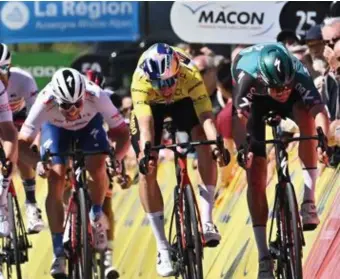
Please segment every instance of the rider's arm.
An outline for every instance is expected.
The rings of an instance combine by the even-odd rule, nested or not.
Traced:
[[[211,101],[208,94],[205,86],[198,72],[194,72],[193,77],[189,84],[188,93],[192,100],[194,105],[195,110],[201,125],[202,125],[203,129],[208,140],[215,140],[217,136],[217,129],[216,129],[214,116],[212,112],[212,106]],[[216,148],[215,144],[210,146],[212,149]]]
[[[31,150],[31,146],[39,132],[42,125],[48,118],[48,116],[45,110],[45,106],[41,99],[39,96],[31,109],[19,133],[19,145],[20,155],[23,160],[28,164],[34,167],[40,159],[38,154]]]
[[[298,70],[296,74],[296,83],[294,88],[295,92],[299,94],[301,98],[303,103],[309,108],[309,112],[311,113],[315,120],[315,127],[319,126],[322,128],[325,135],[328,135],[329,127],[330,123],[329,119],[325,105],[322,100],[322,98],[315,85],[312,78],[305,67],[300,63],[298,65]]]
[[[26,105],[27,111],[28,113],[29,111],[33,105],[37,97],[38,93],[38,88],[36,83],[33,77],[29,79],[26,85],[27,87],[25,88],[26,92],[24,97]]]
[[[254,78],[249,74],[241,70],[237,70],[234,76],[236,77],[233,81],[234,88],[232,92],[233,94],[232,98],[233,100],[233,134],[235,142],[238,150],[240,145],[244,143],[246,139],[246,129],[249,118],[251,118],[250,110],[252,102],[253,97],[250,90],[254,83]]]
[[[141,156],[143,156],[143,152],[146,141],[150,141],[154,145],[154,122],[150,105],[149,104],[149,96],[151,89],[150,85],[143,81],[139,80],[138,75],[137,77],[135,73],[133,81],[131,85],[131,93],[133,104],[133,108],[134,108],[132,116],[137,118],[139,128],[140,136],[140,140],[139,144],[141,148]]]
[[[325,105],[321,104],[320,105],[316,105],[311,108],[310,111],[311,113],[315,119],[315,125],[316,127],[320,126],[326,136],[328,135],[329,131],[330,122],[327,111],[326,110]]]
[[[104,119],[108,125],[109,128],[108,133],[110,140],[116,143],[115,148],[116,155],[118,160],[123,159],[128,150],[130,145],[129,132],[128,128],[122,116],[119,112],[117,108],[112,104],[108,95],[103,93],[99,97],[97,104],[96,102],[98,112],[99,112],[103,115]]]
[[[8,100],[7,92],[3,84],[0,81],[0,121],[1,121],[0,125],[0,129],[1,137],[3,142],[3,146],[6,157],[10,162],[16,163],[18,154],[17,145],[18,138],[16,129],[12,121],[12,114]]]

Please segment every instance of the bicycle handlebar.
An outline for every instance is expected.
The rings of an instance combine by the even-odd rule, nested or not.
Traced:
[[[238,160],[241,166],[242,165],[246,165],[247,159],[247,154],[249,153],[251,141],[252,142],[260,144],[280,144],[284,145],[288,143],[296,141],[313,140],[317,140],[318,142],[318,147],[320,147],[323,153],[324,151],[328,152],[327,144],[327,140],[325,135],[323,132],[322,128],[318,126],[316,130],[317,130],[317,135],[313,136],[304,136],[288,138],[289,139],[278,138],[269,140],[259,141],[252,139],[250,135],[248,133],[246,137],[246,142],[243,146],[243,152],[239,154],[238,155]]]
[[[140,172],[144,175],[148,173],[148,162],[152,159],[151,152],[154,151],[158,151],[162,149],[167,149],[171,150],[175,153],[182,157],[186,157],[189,152],[193,150],[195,146],[204,145],[210,145],[215,144],[217,145],[217,149],[221,152],[225,165],[228,165],[230,161],[230,155],[228,150],[224,148],[223,139],[219,134],[216,140],[193,141],[189,142],[170,144],[167,145],[163,144],[155,146],[151,146],[151,142],[146,142],[144,150],[144,158],[140,161],[139,166]],[[184,153],[178,152],[177,147],[183,148],[184,149],[188,149]]]
[[[82,158],[93,155],[108,155],[113,166],[115,166],[115,153],[114,148],[110,148],[110,150],[108,151],[84,151],[80,150],[61,152],[52,153],[49,149],[46,149],[44,156],[43,154],[42,163],[47,164],[50,158],[53,157],[57,156],[64,157],[69,157],[73,159]]]

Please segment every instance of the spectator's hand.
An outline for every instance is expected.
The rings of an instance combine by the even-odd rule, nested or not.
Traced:
[[[340,67],[340,63],[337,59],[337,58],[333,49],[326,45],[324,49],[324,50],[323,54],[327,61],[332,71],[334,71]]]
[[[206,47],[202,47],[200,50],[201,53],[208,56],[213,56],[216,54],[211,49],[205,46]]]

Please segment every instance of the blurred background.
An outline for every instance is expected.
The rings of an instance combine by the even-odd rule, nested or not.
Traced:
[[[279,41],[285,44],[291,53],[304,63],[308,69],[327,106],[336,137],[332,139],[335,152],[331,162],[332,168],[324,170],[319,180],[317,196],[322,225],[314,232],[307,234],[307,246],[304,251],[305,278],[337,278],[340,271],[338,264],[340,252],[340,173],[339,169],[340,155],[340,110],[339,75],[340,47],[335,47],[340,37],[340,4],[335,1],[302,2],[296,1],[257,2],[161,1],[150,2],[116,1],[38,1],[22,2],[0,1],[0,42],[8,44],[13,52],[12,64],[28,71],[34,76],[40,89],[47,84],[55,71],[60,67],[71,66],[82,72],[91,69],[102,72],[106,78],[105,86],[114,91],[116,105],[128,120],[132,107],[130,96],[130,85],[133,71],[142,52],[155,42],[164,42],[181,48],[190,54],[201,73],[212,101],[219,128],[231,153],[235,154],[230,130],[222,130],[230,119],[232,88],[230,69],[231,61],[241,49],[252,44]],[[246,182],[244,173],[233,160],[227,171],[221,169],[214,216],[224,239],[219,248],[206,251],[204,267],[206,278],[255,278],[257,268],[256,253],[246,201]],[[139,202],[137,186],[127,191],[117,190],[113,198],[113,206],[116,213],[116,233],[115,262],[123,278],[156,278],[154,263],[155,246],[151,237],[151,231]],[[32,238],[33,246],[31,260],[25,267],[25,278],[48,278],[51,255],[51,246],[38,248],[44,242],[51,243],[47,232]],[[164,153],[161,157],[160,181],[165,200],[172,200],[173,170],[170,164],[171,154]],[[296,146],[291,146],[292,175],[300,200],[303,184]],[[269,156],[268,163],[270,170],[268,184],[272,203],[275,184],[273,158]],[[39,203],[43,205],[46,194],[46,186],[41,186],[38,193]],[[130,167],[133,177],[135,164],[131,154]],[[193,179],[195,182],[195,164],[193,160]],[[325,53],[325,45],[333,51]],[[293,124],[289,131],[295,133]],[[144,241],[139,241],[142,234]]]

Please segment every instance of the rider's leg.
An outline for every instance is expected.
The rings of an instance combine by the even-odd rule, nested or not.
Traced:
[[[268,204],[266,195],[267,175],[267,168],[266,149],[264,144],[252,144],[250,149],[254,155],[252,165],[247,171],[247,179],[248,183],[247,196],[247,200],[250,214],[252,221],[254,234],[258,252],[259,263],[258,278],[274,278],[273,273],[273,263],[268,249],[266,233],[268,214]],[[263,141],[265,138],[265,125],[262,119],[262,117],[265,111],[261,107],[253,106],[251,115],[247,124],[247,130],[251,135],[254,138],[259,141]]]
[[[64,158],[58,157],[52,157],[52,167],[48,179],[48,191],[45,205],[49,226],[52,236],[54,258],[51,270],[51,275],[61,274],[65,274],[65,263],[63,243],[63,227],[64,217],[63,196],[65,181],[65,176],[66,170]],[[57,127],[48,123],[47,123],[42,126],[41,149],[41,157],[46,152],[46,148],[49,148],[51,152],[61,152],[66,150],[70,139],[70,131]]]
[[[86,157],[85,164],[91,178],[88,182],[92,204],[90,214],[91,223],[94,231],[95,241],[95,248],[99,250],[104,250],[107,246],[107,235],[106,230],[108,226],[107,221],[104,214],[103,215],[102,207],[107,189],[108,191],[109,182],[106,171],[106,164],[105,160],[108,155],[97,155]],[[79,140],[80,147],[85,151],[107,151],[110,147],[107,137],[107,135],[103,127],[102,117],[98,114],[89,122],[87,126],[77,132],[77,136]]]
[[[302,162],[303,166],[304,188],[304,195],[302,207],[302,220],[304,225],[304,229],[308,229],[309,225],[311,228],[309,229],[315,229],[320,222],[317,213],[315,205],[315,191],[316,181],[318,176],[317,161],[317,154],[316,150],[317,146],[317,142],[314,140],[310,140],[308,141],[301,141],[299,144],[299,156]],[[293,107],[294,118],[299,128],[301,136],[312,136],[316,133],[315,122],[313,117],[308,111],[308,110],[299,103],[296,103]]]
[[[114,277],[113,275],[117,276],[118,273],[113,265],[113,261],[114,239],[114,213],[112,207],[112,191],[111,189],[107,192],[103,205],[103,211],[104,213],[108,219],[108,226],[107,233],[108,243],[107,248],[104,255],[104,259],[105,273],[106,277],[111,278],[110,276]]]
[[[33,168],[22,161],[19,155],[18,167],[26,195],[26,214],[28,222],[28,232],[39,232],[43,229],[44,225],[41,214],[41,210],[38,208],[37,203],[35,196],[35,188],[36,184],[35,175]]]
[[[200,210],[203,227],[203,231],[207,245],[212,247],[218,245],[221,237],[213,221],[212,213],[214,204],[214,197],[217,179],[217,163],[213,160],[210,146],[206,145],[203,145],[196,147],[197,155],[198,171],[202,182],[200,186]],[[193,141],[198,141],[207,140],[203,129],[199,122],[198,118],[191,99],[186,97],[185,99],[175,103],[173,107],[172,116],[174,122],[178,129],[190,132]],[[185,119],[182,115],[186,115]]]
[[[164,226],[164,209],[163,198],[157,180],[157,166],[154,171],[145,176],[141,173],[139,173],[139,195],[144,210],[150,223],[156,242],[158,254],[157,261],[157,272],[162,276],[169,276],[173,274],[174,270],[170,260],[169,243],[166,237]],[[159,144],[161,140],[165,106],[160,105],[152,107],[152,111],[154,120],[154,143],[155,145]],[[140,152],[139,141],[140,135],[138,122],[136,117],[132,111],[130,125],[131,141],[137,157],[138,159]],[[159,158],[155,158],[155,162],[157,162]]]
[[[215,161],[213,160],[211,150],[209,145],[203,145],[196,148],[197,152],[198,160],[198,167],[199,173],[203,183],[199,186],[200,196],[200,208],[201,218],[203,226],[204,234],[207,246],[215,246],[220,242],[221,237],[216,227],[213,222],[213,218],[212,214],[214,205],[214,197],[217,178],[217,166]],[[197,125],[191,130],[192,140],[197,141],[207,140],[203,130],[203,128],[199,125]]]

